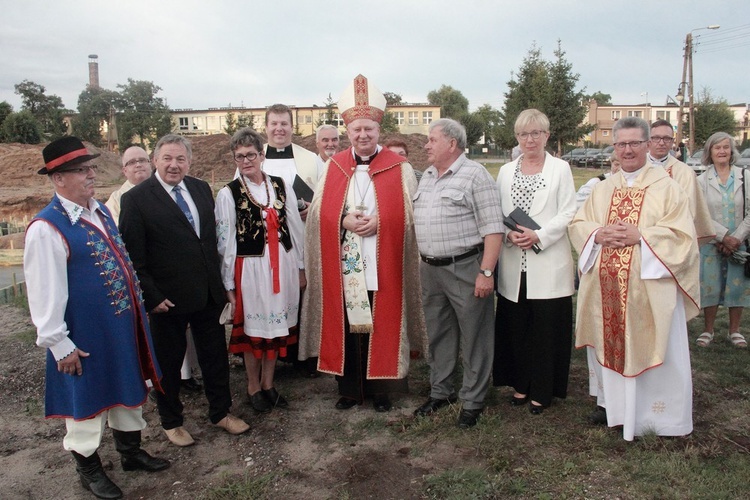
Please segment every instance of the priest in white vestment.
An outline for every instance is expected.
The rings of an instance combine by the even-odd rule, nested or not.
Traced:
[[[581,279],[577,304],[576,347],[588,347],[602,369],[599,386],[591,390],[597,397],[597,405],[606,409],[606,420],[609,427],[622,426],[624,439],[631,440],[637,435],[650,433],[667,436],[680,436],[692,433],[692,387],[686,321],[697,315],[699,302],[698,247],[688,199],[681,187],[662,170],[648,162],[649,126],[643,119],[628,117],[617,122],[613,128],[616,150],[621,162],[621,171],[595,186],[591,195],[569,226],[570,239],[578,253]]]

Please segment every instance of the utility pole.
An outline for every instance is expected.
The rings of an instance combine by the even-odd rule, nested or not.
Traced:
[[[687,72],[688,60],[692,58],[692,32],[686,35],[684,50],[683,65],[682,76],[680,84],[675,98],[679,101],[678,122],[678,126],[676,136],[678,143],[683,141],[684,110],[686,77]]]
[[[682,142],[683,136],[685,89],[686,85],[689,102],[689,130],[688,149],[692,153],[694,149],[694,130],[695,126],[694,119],[694,99],[693,60],[693,39],[692,32],[705,29],[714,30],[721,27],[718,25],[710,25],[705,27],[693,29],[686,35],[683,66],[682,77],[676,98],[680,103],[678,118],[677,140]]]

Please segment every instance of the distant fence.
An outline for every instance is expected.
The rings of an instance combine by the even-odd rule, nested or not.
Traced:
[[[12,302],[18,297],[26,296],[26,285],[23,281],[19,283],[14,283],[13,285],[0,289],[0,304],[7,304]]]
[[[24,216],[22,220],[15,219],[0,221],[0,236],[2,236],[19,233],[23,233],[28,225],[29,220],[27,216]]]

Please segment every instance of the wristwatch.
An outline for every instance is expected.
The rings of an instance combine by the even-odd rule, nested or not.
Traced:
[[[494,273],[493,272],[491,269],[481,269],[480,272],[482,274],[486,277],[492,277]]]

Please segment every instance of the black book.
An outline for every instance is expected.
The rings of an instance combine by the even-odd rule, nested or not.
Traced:
[[[303,199],[309,203],[311,202],[314,194],[314,192],[309,186],[299,175],[295,175],[293,186],[294,191],[298,199]]]
[[[504,220],[504,224],[513,231],[522,232],[518,227],[519,225],[533,230],[535,230],[542,228],[533,219],[520,208],[516,207]],[[537,255],[541,250],[535,243],[532,247],[532,249]]]

